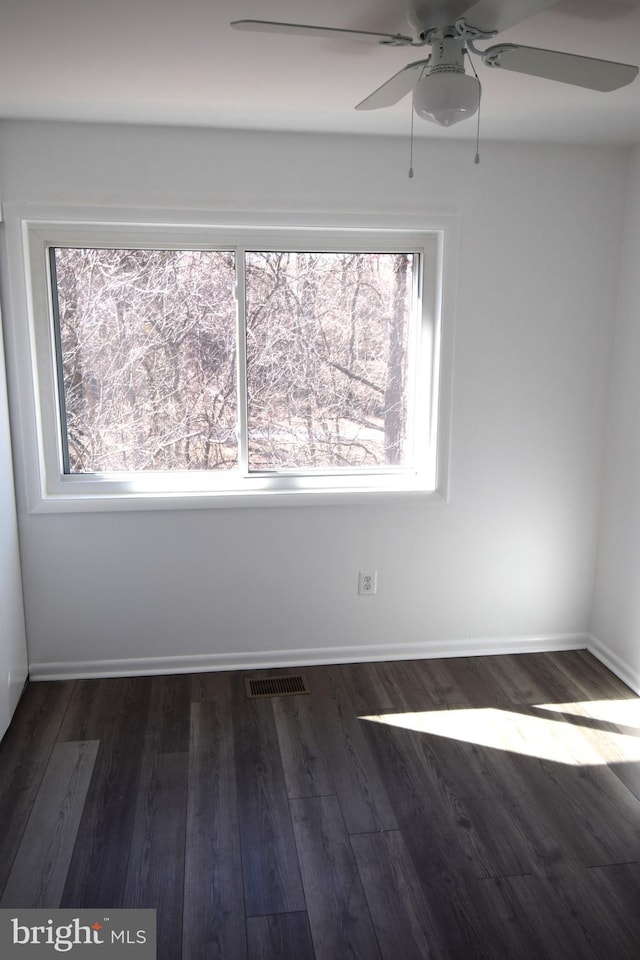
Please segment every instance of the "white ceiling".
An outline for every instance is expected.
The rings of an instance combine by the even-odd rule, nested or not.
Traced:
[[[373,134],[407,134],[410,122],[410,97],[390,109],[354,112],[354,105],[407,63],[425,57],[428,50],[381,47],[360,41],[243,33],[228,28],[232,19],[256,18],[388,32],[409,32],[404,0],[87,0],[0,0],[0,118],[22,118]],[[483,85],[482,136],[486,139],[640,143],[640,78],[619,91],[605,94],[478,66]],[[640,65],[640,0],[564,0],[499,35],[504,40]],[[476,136],[473,119],[445,132],[417,119],[415,135],[443,138]]]

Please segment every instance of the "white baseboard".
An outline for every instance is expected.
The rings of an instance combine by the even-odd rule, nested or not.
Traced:
[[[241,670],[248,670],[301,667],[307,665],[417,659],[429,659],[487,655],[562,651],[587,648],[591,638],[585,633],[556,635],[497,638],[468,638],[438,642],[385,644],[371,646],[361,645],[307,649],[289,649],[264,652],[228,652],[224,653],[111,660],[93,660],[69,662],[31,662],[30,667],[30,679],[34,681],[60,680]]]
[[[594,636],[589,634],[588,639],[587,649],[609,669],[637,694],[640,695],[640,674],[632,668],[615,653],[604,643]]]

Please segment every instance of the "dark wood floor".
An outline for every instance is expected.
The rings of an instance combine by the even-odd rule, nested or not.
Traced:
[[[30,684],[0,749],[0,886],[2,907],[157,907],[160,960],[477,960],[637,959],[640,954],[640,719],[638,698],[585,651],[562,653],[306,668],[311,695],[247,701],[241,672]]]

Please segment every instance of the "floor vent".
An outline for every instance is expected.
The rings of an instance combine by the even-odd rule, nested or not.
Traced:
[[[246,697],[252,698],[299,695],[311,693],[306,680],[301,674],[284,676],[261,678],[245,678]]]

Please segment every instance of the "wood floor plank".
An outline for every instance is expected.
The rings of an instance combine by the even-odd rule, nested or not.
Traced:
[[[559,891],[557,881],[551,881],[553,897],[564,913],[572,910],[587,940],[593,945],[596,956],[614,956],[623,960],[636,960],[640,941],[640,863],[614,865],[589,869],[582,874],[578,873],[568,878],[563,891]]]
[[[73,728],[90,729],[98,735],[100,744],[61,903],[63,907],[119,907],[123,905],[124,891],[140,776],[150,691],[148,677],[114,683],[107,681],[104,688],[109,693],[109,697],[95,696],[92,701],[82,701],[86,711],[84,723],[77,713],[73,720]]]
[[[351,699],[357,710],[363,713],[379,713],[429,709],[454,705],[472,705],[469,696],[463,689],[449,660],[436,659],[425,661],[386,661],[371,663],[343,665],[337,668],[348,683]]]
[[[0,745],[0,825],[0,891],[4,888],[44,775],[74,687],[72,682],[44,682],[28,685],[19,703],[12,722]]]
[[[386,853],[392,864],[391,872],[401,870],[402,879],[390,878],[388,866],[386,880],[394,890],[384,890],[384,856],[378,866],[378,876],[369,881],[383,890],[378,896],[403,899],[405,909],[409,909],[402,888],[417,876],[417,887],[413,892],[412,907],[431,951],[426,956],[441,957],[446,960],[505,960],[494,952],[491,927],[485,914],[485,902],[479,895],[486,875],[483,863],[468,865],[464,852],[457,851],[450,835],[441,835],[440,830],[432,824],[433,817],[437,815],[438,797],[423,791],[419,774],[415,769],[399,768],[393,772],[398,777],[397,794],[392,794],[395,803],[400,797],[402,802],[396,805],[402,841],[394,853]],[[383,921],[384,914],[371,905],[371,910],[382,929],[378,931],[378,938],[389,945],[389,956],[395,960],[391,945],[394,935]],[[350,837],[354,849],[360,842],[360,837]],[[394,837],[393,833],[366,836]],[[404,862],[407,854],[411,860],[409,866]],[[416,932],[415,939],[419,944],[420,938]],[[368,864],[373,860],[369,851]]]
[[[465,672],[457,659],[446,658],[433,660],[413,660],[411,665],[417,677],[427,693],[429,703],[436,707],[460,707],[472,704],[469,693],[464,684]]]
[[[539,869],[553,872],[580,863],[586,866],[618,862],[639,853],[640,810],[637,799],[599,757],[596,749],[589,741],[593,733],[564,723],[561,714],[549,714],[557,719],[542,723],[537,714],[524,704],[520,712],[505,714],[498,710],[474,722],[474,711],[470,711],[464,725],[452,721],[454,735],[450,738],[426,736],[417,741],[427,764],[439,771],[442,778],[467,808],[478,831],[486,840],[493,821],[494,837],[488,841],[494,852],[492,862],[503,845],[506,853],[511,841],[522,856],[529,847],[531,857],[523,862],[521,870],[501,869],[488,871],[491,876],[504,876]],[[472,741],[476,733],[474,726],[481,731],[480,742],[484,738],[496,746],[479,746],[464,741],[464,735]],[[438,728],[446,730],[446,714]],[[515,842],[518,834],[525,846]],[[480,823],[487,815],[486,828]],[[592,759],[592,764],[579,761]]]
[[[186,960],[246,960],[245,914],[236,785],[234,748],[231,716],[220,701],[205,700],[192,703],[188,782],[187,830],[186,838],[183,925],[183,955]]]
[[[575,766],[572,762],[552,761],[548,759],[505,754],[501,759],[503,785],[509,780],[519,795],[522,817],[527,816],[527,810],[535,809],[540,819],[540,834],[545,821],[547,825],[543,835],[555,837],[563,860],[570,864],[576,861],[587,867],[622,862],[640,857],[640,806],[638,800],[605,763]],[[553,862],[545,862],[542,868],[553,873]]]
[[[119,707],[123,706],[123,692],[129,685],[127,678],[83,679],[75,682],[66,712],[57,738],[60,742],[99,739],[105,725],[113,720],[117,713]]]
[[[507,662],[500,664],[501,657],[491,657],[493,674],[499,676],[503,690],[514,703],[529,703],[568,702],[581,698],[581,690],[568,674],[560,669],[557,662],[546,654],[518,654],[508,656]],[[512,669],[517,672],[512,676]]]
[[[635,798],[640,800],[640,764],[637,762],[610,762],[609,767],[610,771],[618,778]]]
[[[430,744],[433,739],[419,732],[372,722],[368,729],[369,738],[376,753],[402,833],[418,856],[429,862],[431,871],[444,876],[451,871],[461,878],[478,878],[501,875],[514,875],[528,872],[532,869],[530,852],[526,840],[502,809],[492,803],[488,811],[481,802],[475,804],[472,798],[458,796],[447,781],[447,765],[443,758],[447,744],[441,745],[440,758],[435,762]]]
[[[176,960],[182,953],[182,906],[184,898],[184,872],[187,796],[188,758],[187,753],[155,754],[143,755],[133,831],[131,841],[123,902],[129,907],[152,908],[157,910],[157,930],[158,960]]]
[[[551,800],[550,795],[555,789],[537,759],[498,749],[482,748],[454,740],[446,745],[446,754],[443,759],[441,743],[431,741],[429,750],[434,756],[433,762],[441,767],[443,777],[453,791],[461,798],[488,850],[488,860],[491,865],[490,876],[511,876],[536,872],[554,872],[573,869],[582,863],[581,852],[574,850],[575,823],[564,799]],[[508,863],[509,850],[513,851],[513,862]]]
[[[340,678],[351,704],[359,714],[381,713],[412,709],[424,709],[430,702],[425,688],[407,663],[381,662],[367,665],[356,664],[344,665],[333,668]]]
[[[631,699],[635,698],[633,691],[621,680],[610,671],[598,660],[586,650],[576,650],[560,653],[550,653],[546,655],[570,680],[578,688],[584,700]]]
[[[593,853],[585,851],[584,862],[589,866],[598,866],[640,859],[640,802],[605,764],[595,766],[577,768],[569,771],[569,775],[562,777],[562,794],[571,805],[582,826],[584,835],[591,838],[594,849]]]
[[[387,683],[391,682],[395,692],[394,696],[403,709],[416,710],[470,704],[469,694],[461,682],[460,671],[456,661],[448,659],[436,659],[425,661],[392,661],[385,666],[384,678]]]
[[[134,714],[139,730],[146,726],[151,679],[146,677],[124,677],[98,680],[84,680],[76,681],[57,739],[61,741],[100,740],[110,737],[111,728],[117,728],[125,715]]]
[[[521,740],[512,740],[511,725],[503,719],[503,712],[491,710],[492,722],[487,721],[485,710],[476,711],[464,708],[464,723],[456,718],[457,707],[441,713],[436,727],[443,735],[416,735],[413,741],[417,753],[435,784],[442,783],[460,806],[460,824],[468,823],[479,846],[473,860],[485,863],[488,876],[511,876],[530,873],[540,864],[550,862],[557,868],[560,860],[564,860],[562,849],[563,838],[551,820],[542,813],[547,807],[530,804],[529,776],[541,778],[538,759],[518,756],[517,748]],[[495,747],[482,744],[485,737],[490,744],[495,727]],[[451,736],[445,736],[449,718],[451,722]],[[434,795],[434,787],[429,787],[429,795]],[[474,737],[479,729],[480,734],[474,743]]]
[[[289,797],[321,796],[336,793],[329,767],[323,754],[315,716],[313,698],[309,696],[276,697],[273,701],[273,708],[277,733],[285,780]]]
[[[366,901],[338,802],[336,797],[322,797],[290,800],[297,848],[302,872],[307,907],[316,960],[334,960],[339,957],[347,957],[351,960],[380,960],[381,956]]]
[[[384,674],[386,663],[358,663],[337,665],[336,669],[344,683],[348,684],[353,707],[357,713],[375,713],[396,709],[394,691],[389,684],[384,681]]]
[[[248,916],[295,912],[306,909],[293,836],[287,793],[271,700],[247,700],[242,679],[239,675],[234,682],[233,715],[238,807],[240,821],[245,905]]]
[[[476,911],[481,917],[482,936],[492,960],[511,958],[515,960],[565,960],[574,957],[583,960],[596,960],[587,943],[579,926],[570,914],[563,916],[560,923],[553,903],[549,900],[549,889],[544,878],[531,875],[522,877],[489,879],[478,882],[474,891],[476,902]],[[608,955],[603,954],[599,960],[606,960]]]
[[[321,747],[328,762],[347,828],[348,833],[364,833],[384,829],[397,829],[397,821],[363,728],[363,723],[350,700],[349,692],[338,670],[329,667],[314,675],[310,684],[319,731]]]
[[[248,957],[252,960],[315,960],[315,956],[306,912],[293,913],[247,918]]]
[[[534,876],[483,881],[481,893],[485,898],[485,916],[492,918],[491,933],[499,957],[517,957],[526,960],[565,960],[569,957],[591,960],[606,960],[610,957],[619,960],[636,960],[638,953],[638,935],[640,931],[638,877],[632,878],[629,872],[618,874],[622,881],[617,890],[603,874],[614,870],[621,871],[626,867],[586,869],[550,878]],[[629,893],[629,880],[636,880]]]
[[[189,675],[157,676],[149,679],[151,688],[149,709],[146,726],[145,750],[161,754],[181,753],[187,751],[189,746],[191,687],[191,681]]]
[[[483,657],[452,658],[448,665],[457,687],[466,697],[469,703],[477,708],[497,707],[503,705],[508,698],[500,682],[500,678],[483,669]]]
[[[98,747],[97,741],[59,743],[54,746],[37,796],[0,903],[0,907],[59,907]]]
[[[225,671],[208,672],[189,675],[192,702],[205,701],[221,701],[230,705],[231,701],[233,673]]]
[[[587,852],[597,860],[602,851],[589,829],[579,822],[566,791],[575,780],[576,771],[560,763],[546,762],[535,754],[535,736],[532,728],[530,743],[524,744],[520,734],[496,711],[493,718],[475,722],[472,710],[464,726],[454,722],[457,737],[428,737],[420,742],[423,756],[440,774],[454,794],[462,800],[483,840],[493,852],[488,861],[497,866],[500,861],[500,848],[506,853],[510,846],[522,861],[522,868],[514,873],[530,873],[536,870],[553,873],[574,868],[583,863]],[[463,733],[472,741],[477,727],[494,747],[464,741]],[[509,868],[490,872],[492,876],[515,875]],[[524,745],[528,746],[531,756],[519,752]],[[495,740],[491,735],[495,725]]]
[[[437,921],[430,915],[429,902],[424,896],[406,845],[399,830],[383,833],[354,835],[350,840],[377,937],[383,960],[444,960],[445,955],[438,943]]]
[[[563,699],[570,699],[566,695],[568,687],[572,687],[576,693],[579,689],[566,680],[564,686],[561,682],[561,675],[559,671],[553,671],[553,661],[545,661],[546,670],[542,673],[540,662],[533,659],[531,655],[523,654],[504,654],[493,656],[474,658],[474,667],[480,676],[486,677],[490,684],[499,686],[502,701],[506,704],[544,703],[550,695],[552,689],[557,694],[563,692]],[[532,668],[534,663],[538,663],[537,669]]]
[[[640,699],[619,699],[615,700],[570,702],[545,706],[545,713],[578,728],[584,738],[592,747],[599,761],[606,764],[608,770],[615,774],[636,798],[640,800]]]
[[[597,899],[609,922],[620,932],[622,940],[621,950],[636,948],[640,941],[640,862],[632,862],[588,869],[587,874],[588,885],[591,889],[580,899],[579,908],[581,913],[589,914],[592,898]]]

